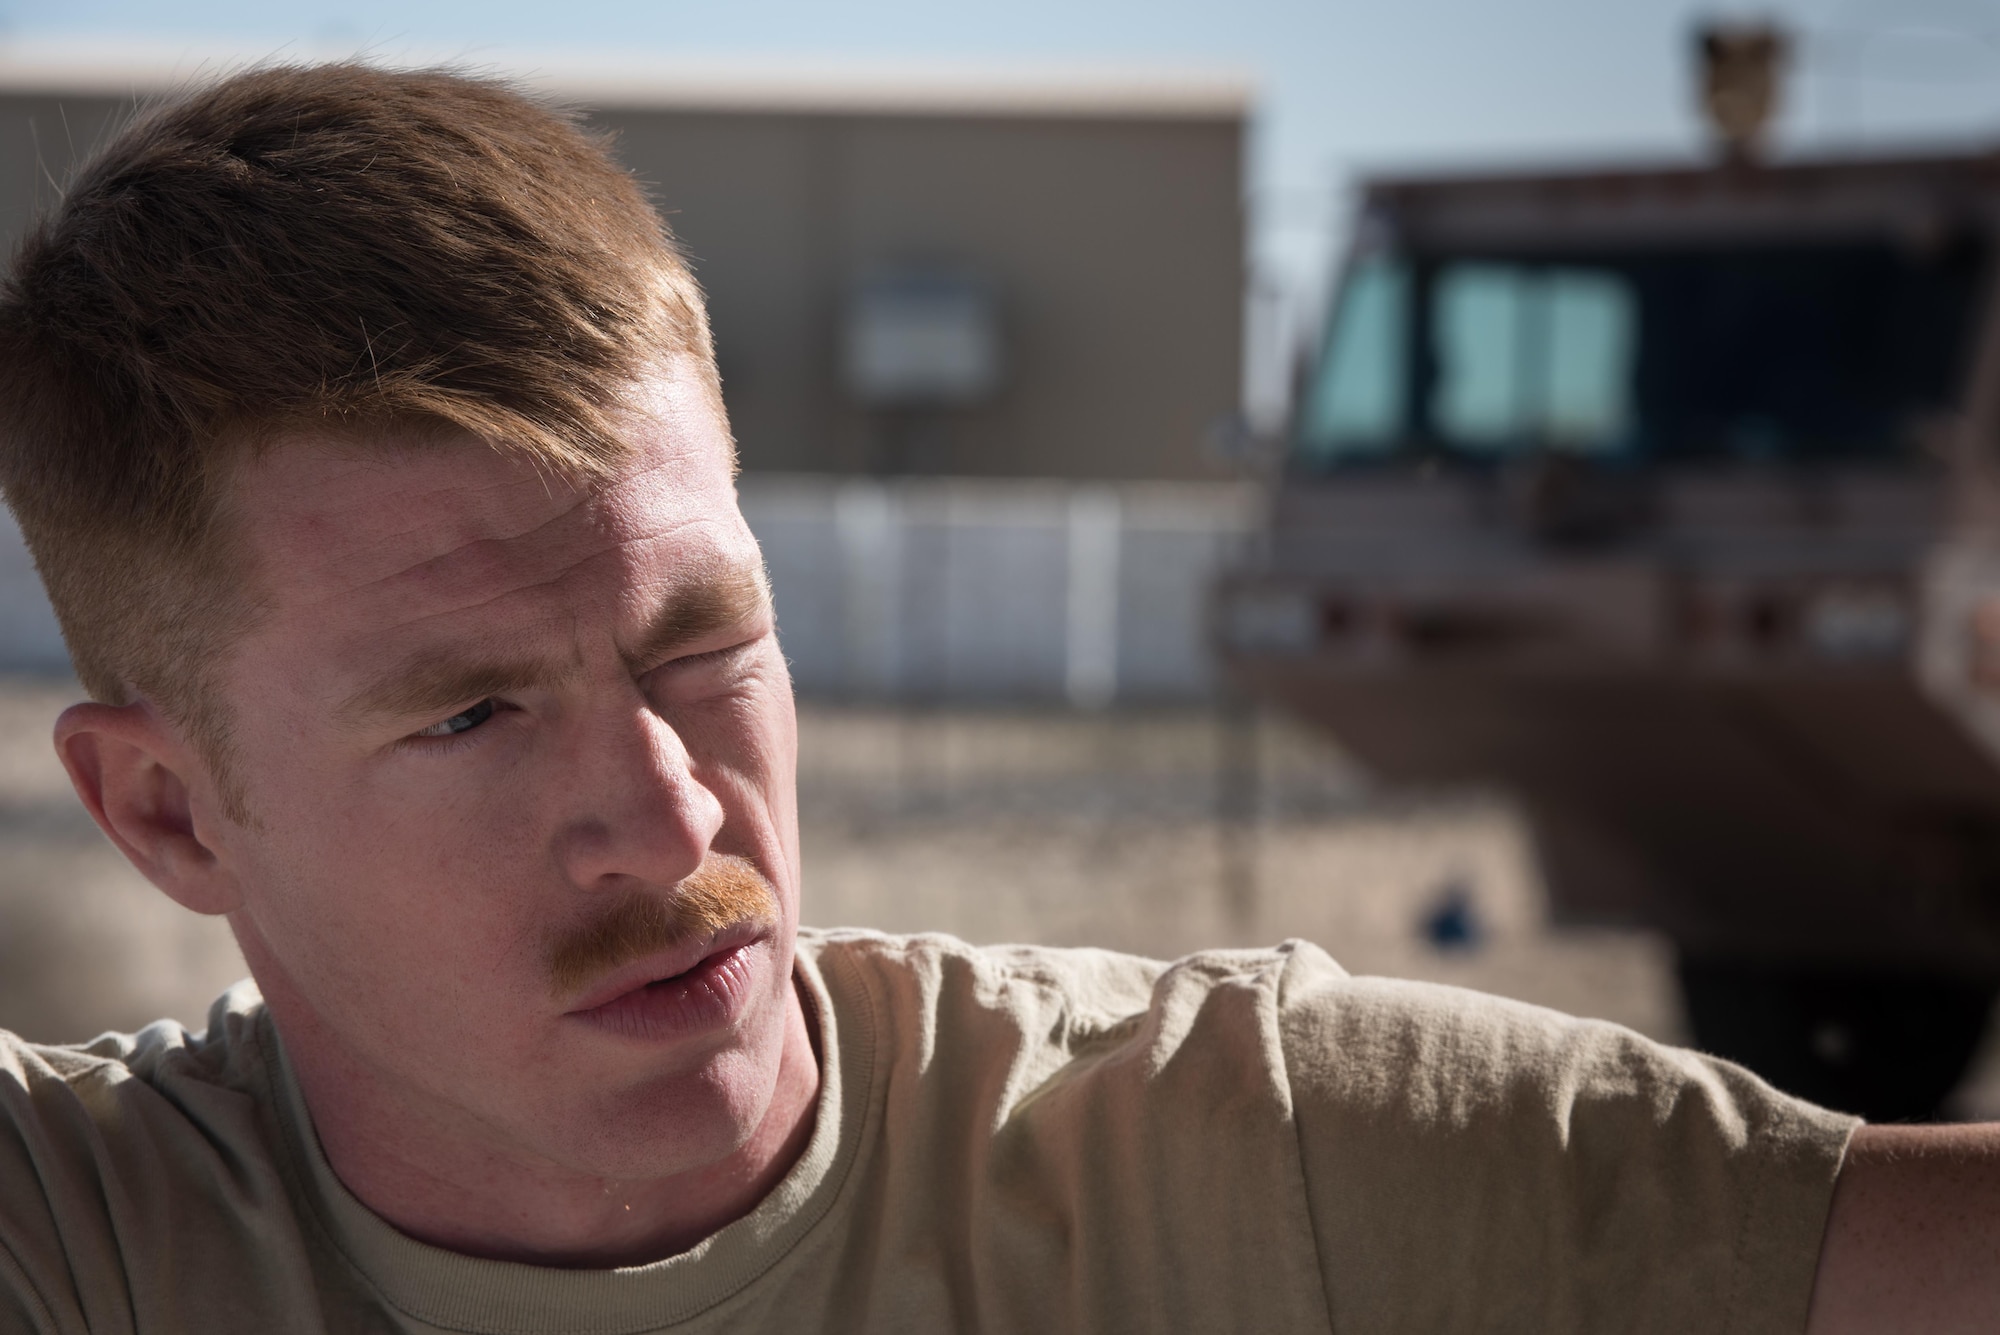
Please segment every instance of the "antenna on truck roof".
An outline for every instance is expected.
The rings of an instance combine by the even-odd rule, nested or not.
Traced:
[[[1702,108],[1723,159],[1735,163],[1749,163],[1760,157],[1765,135],[1779,104],[1782,71],[1789,54],[1790,40],[1786,32],[1775,23],[1714,21],[1699,24],[1693,34]]]

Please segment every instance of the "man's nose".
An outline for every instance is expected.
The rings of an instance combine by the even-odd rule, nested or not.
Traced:
[[[599,712],[580,730],[572,767],[572,789],[564,800],[569,812],[558,833],[558,857],[573,884],[587,890],[675,884],[698,868],[723,824],[724,812],[715,794],[695,777],[693,758],[676,732],[640,698]]]

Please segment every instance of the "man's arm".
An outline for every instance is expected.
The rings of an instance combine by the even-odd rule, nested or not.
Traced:
[[[1988,1332],[2000,1330],[2000,1123],[1957,1126],[1869,1126],[1857,1130],[1837,1182],[1819,1262],[1808,1323],[1808,1335]]]

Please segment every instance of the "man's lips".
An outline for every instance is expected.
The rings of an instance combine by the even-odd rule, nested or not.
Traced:
[[[692,942],[648,955],[610,972],[573,1001],[566,1013],[579,1016],[601,1009],[654,984],[679,978],[694,972],[709,961],[744,948],[769,935],[770,928],[762,923],[744,922],[725,929],[706,942]]]

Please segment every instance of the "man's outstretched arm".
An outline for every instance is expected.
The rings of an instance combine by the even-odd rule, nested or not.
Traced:
[[[1956,1126],[1869,1126],[1857,1130],[1838,1179],[1821,1253],[1808,1322],[1808,1335],[1954,1334],[2000,1330],[2000,1123]]]

